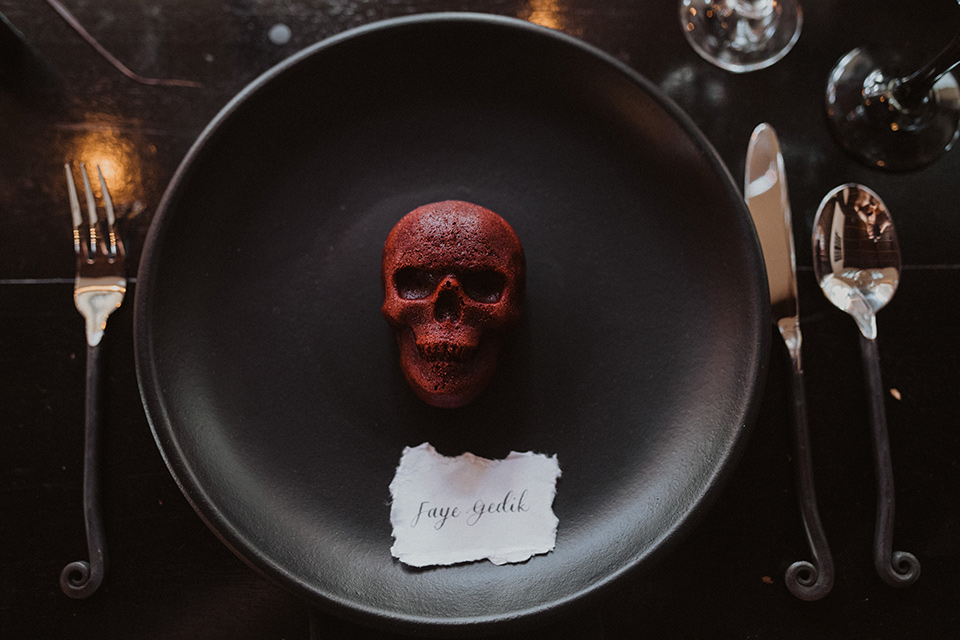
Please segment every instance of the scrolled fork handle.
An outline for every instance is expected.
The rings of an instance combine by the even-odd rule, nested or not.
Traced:
[[[834,563],[819,514],[815,490],[809,429],[806,412],[803,373],[798,356],[792,358],[793,404],[794,428],[792,442],[796,484],[802,519],[812,556],[814,561],[796,561],[789,566],[785,574],[785,583],[793,595],[802,600],[813,601],[821,599],[831,591],[834,583]]]
[[[100,423],[99,381],[101,369],[99,345],[87,345],[85,431],[83,482],[83,505],[89,560],[74,561],[66,565],[60,574],[60,587],[68,597],[80,599],[87,598],[98,589],[104,578],[106,565],[106,550],[101,511],[99,479]]]
[[[874,563],[879,577],[890,586],[905,587],[912,585],[919,577],[921,568],[918,560],[912,553],[901,551],[894,552],[892,543],[894,520],[894,484],[888,432],[884,404],[878,347],[876,340],[860,335],[862,357],[867,383],[872,428],[874,460],[877,486],[877,510],[874,543]]]

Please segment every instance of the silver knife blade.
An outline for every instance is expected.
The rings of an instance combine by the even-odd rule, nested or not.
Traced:
[[[760,240],[767,274],[771,301],[771,311],[792,358],[800,358],[801,335],[799,324],[799,310],[796,275],[796,265],[791,216],[783,158],[777,134],[771,125],[764,123],[756,127],[750,139],[746,159],[744,194]]]
[[[769,284],[772,316],[787,347],[792,365],[793,432],[792,447],[796,483],[802,518],[813,560],[794,561],[786,571],[785,583],[791,592],[800,599],[809,601],[821,599],[831,591],[834,580],[833,560],[819,515],[815,492],[809,429],[807,422],[801,353],[801,339],[795,257],[791,215],[783,159],[777,134],[771,125],[764,123],[755,128],[749,143],[746,160],[744,194],[760,240]]]

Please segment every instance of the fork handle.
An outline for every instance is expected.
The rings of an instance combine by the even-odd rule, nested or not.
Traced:
[[[83,504],[89,561],[79,560],[66,565],[61,573],[60,584],[62,591],[69,597],[80,599],[88,597],[98,589],[105,575],[106,552],[100,501],[99,463],[100,439],[100,374],[102,369],[99,345],[87,345],[85,427],[83,484]]]

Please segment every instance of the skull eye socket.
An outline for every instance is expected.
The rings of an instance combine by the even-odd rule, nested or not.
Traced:
[[[400,298],[411,300],[423,299],[429,297],[436,288],[437,280],[435,276],[429,272],[415,267],[405,267],[398,270],[394,276],[394,280],[397,293]]]
[[[460,283],[466,295],[476,302],[485,303],[497,303],[500,299],[506,286],[506,276],[494,270],[484,270],[480,271],[463,273],[460,277]]]
[[[506,276],[494,270],[483,270],[466,272],[455,276],[464,293],[471,299],[477,302],[490,304],[498,302],[502,296],[506,285]],[[415,267],[404,267],[395,272],[394,277],[395,288],[400,299],[415,300],[428,298],[434,293],[440,281],[440,277],[436,274],[426,270]]]

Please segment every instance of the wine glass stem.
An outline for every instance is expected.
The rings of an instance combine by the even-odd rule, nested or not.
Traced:
[[[766,12],[772,4],[772,0],[734,0],[735,9],[744,13],[761,14]]]
[[[770,21],[775,8],[773,0],[733,0],[732,2],[728,1],[727,6],[728,10],[750,22],[762,21],[766,23]]]
[[[734,23],[734,29],[732,43],[734,48],[746,50],[752,50],[765,44],[771,38],[773,25],[777,17],[774,12],[774,5],[773,0],[728,0],[726,7],[732,14],[739,17]]]
[[[927,96],[934,85],[940,78],[960,63],[960,33],[953,38],[953,39],[944,49],[925,65],[912,74],[896,81],[893,90],[894,96],[900,104],[906,107],[918,104]]]

